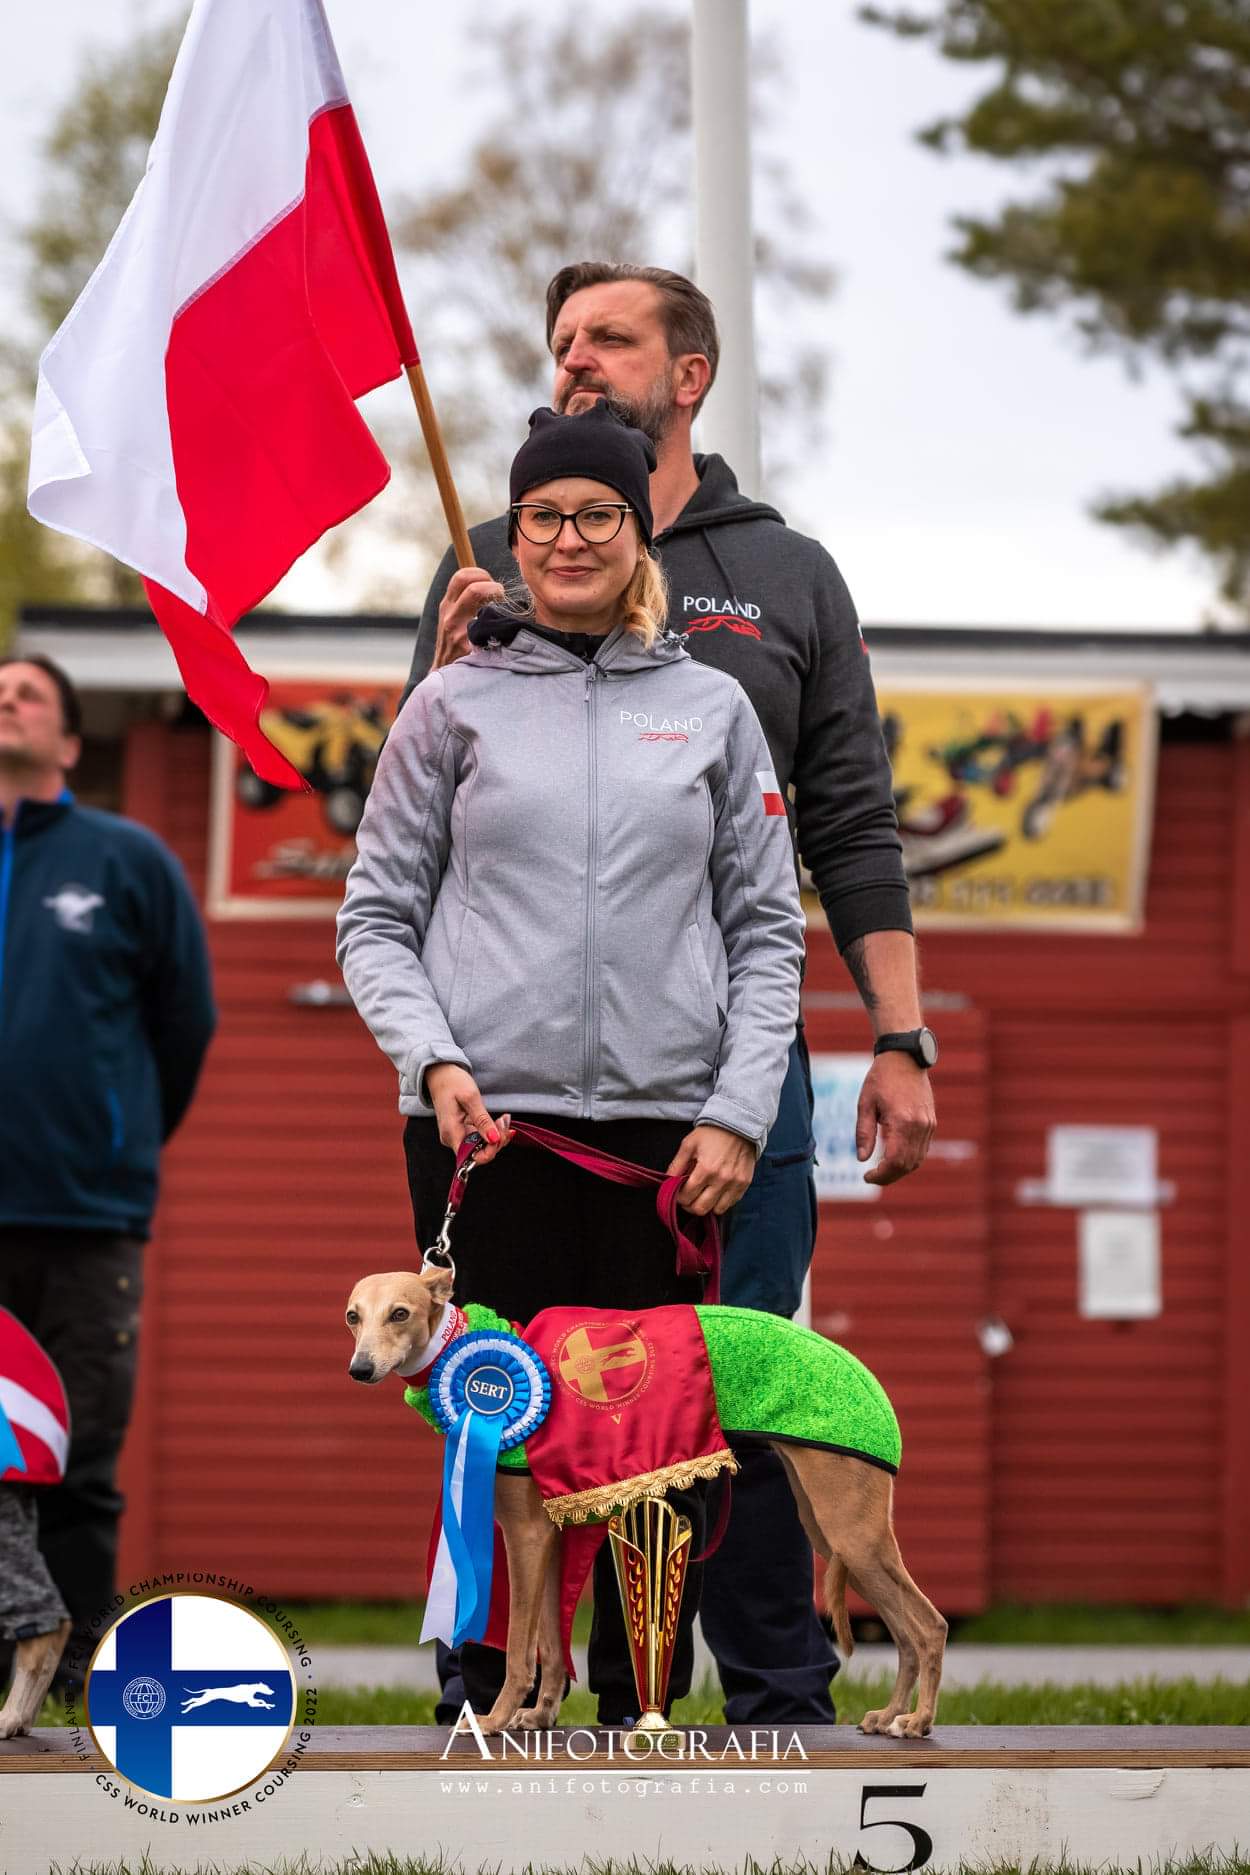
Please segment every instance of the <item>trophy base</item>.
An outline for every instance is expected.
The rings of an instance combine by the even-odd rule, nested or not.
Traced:
[[[685,1739],[683,1731],[664,1716],[660,1710],[645,1710],[633,1728],[626,1736],[630,1741],[646,1739],[654,1748],[667,1748],[673,1745],[684,1748]]]

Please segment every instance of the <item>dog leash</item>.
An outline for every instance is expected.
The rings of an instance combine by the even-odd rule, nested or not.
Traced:
[[[517,1121],[511,1128],[513,1136],[552,1153],[606,1180],[632,1188],[656,1188],[656,1212],[675,1242],[678,1275],[705,1277],[707,1288],[704,1300],[715,1304],[719,1299],[721,1243],[719,1224],[713,1215],[702,1220],[702,1239],[692,1238],[683,1227],[676,1195],[684,1180],[682,1175],[667,1176],[531,1123]],[[450,1248],[451,1232],[464,1199],[467,1181],[486,1142],[479,1133],[469,1132],[457,1150],[456,1163],[441,1229],[422,1259],[456,1272]],[[702,1551],[690,1562],[701,1563],[719,1548],[728,1526],[732,1497],[732,1481],[727,1473],[721,1476],[716,1523]]]
[[[682,1212],[676,1196],[685,1180],[682,1174],[667,1176],[528,1122],[513,1122],[512,1135],[534,1146],[549,1151],[601,1178],[632,1188],[653,1188],[656,1192],[656,1211],[675,1244],[677,1274],[682,1277],[702,1277],[706,1284],[705,1300],[710,1304],[719,1301],[721,1246],[719,1224],[714,1216],[697,1220]],[[451,1230],[463,1202],[467,1180],[486,1141],[477,1133],[468,1133],[459,1147],[445,1213],[439,1233],[423,1257],[447,1268],[454,1268],[450,1250]],[[683,1224],[683,1215],[699,1225],[702,1234],[693,1237]]]

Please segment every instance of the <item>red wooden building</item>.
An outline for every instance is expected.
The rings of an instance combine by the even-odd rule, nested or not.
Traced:
[[[922,939],[927,1012],[944,1045],[935,1080],[941,1135],[929,1167],[873,1204],[823,1203],[812,1320],[865,1358],[893,1393],[905,1434],[897,1517],[905,1553],[930,1594],[951,1614],[1006,1600],[1250,1601],[1250,727],[1250,640],[1228,637],[879,629],[869,633],[879,686],[994,679],[1024,691],[1062,678],[1152,685],[1161,731],[1143,928],[1135,935],[933,932]],[[413,1260],[393,1073],[337,990],[330,919],[210,921],[221,1024],[196,1105],[169,1154],[147,1273],[140,1398],[125,1459],[124,1583],[163,1569],[220,1569],[280,1597],[399,1597],[418,1590],[440,1451],[392,1390],[351,1385],[342,1304],[356,1274]],[[90,733],[79,792],[155,827],[203,885],[209,817],[211,735],[185,707],[163,644],[140,615],[45,612],[27,614],[20,644],[59,657],[85,688]],[[1095,1320],[1079,1314],[1074,1209],[1021,1198],[1044,1174],[1048,1129],[1078,1123],[1155,1128],[1162,1185],[1162,1310],[1150,1320]],[[262,618],[244,627],[252,661],[269,674],[403,676],[414,622]],[[814,1049],[863,1049],[869,1030],[826,930],[812,931],[805,1011]],[[1005,1324],[1011,1347],[987,1353],[986,1322]]]

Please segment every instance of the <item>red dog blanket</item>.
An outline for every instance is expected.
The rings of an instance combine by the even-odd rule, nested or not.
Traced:
[[[657,1495],[737,1466],[719,1424],[706,1343],[693,1307],[675,1304],[631,1315],[563,1306],[542,1311],[523,1332],[544,1363],[552,1379],[552,1405],[545,1420],[525,1443],[525,1455],[549,1515],[556,1524],[579,1523],[623,1507],[646,1495]]]

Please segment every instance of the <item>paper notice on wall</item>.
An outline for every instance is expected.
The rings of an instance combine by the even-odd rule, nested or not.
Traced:
[[[873,1058],[869,1053],[817,1053],[811,1057],[814,1103],[813,1127],[817,1159],[815,1174],[817,1195],[822,1200],[861,1201],[879,1199],[882,1187],[864,1184],[864,1172],[880,1158],[879,1147],[870,1160],[862,1162],[856,1156],[855,1134],[859,1093]]]
[[[1137,1126],[1065,1125],[1050,1127],[1047,1138],[1047,1199],[1059,1205],[1154,1205],[1159,1197],[1157,1174],[1157,1134],[1154,1128]]]
[[[1161,1239],[1159,1213],[1151,1211],[1085,1210],[1078,1219],[1079,1313],[1089,1319],[1146,1319],[1161,1314]]]

